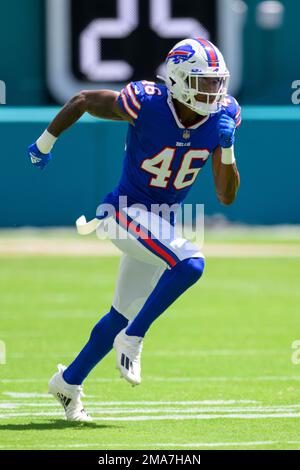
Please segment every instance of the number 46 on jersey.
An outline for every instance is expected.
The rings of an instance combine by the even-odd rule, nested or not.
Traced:
[[[143,161],[141,165],[142,169],[153,175],[150,181],[149,185],[153,187],[162,188],[168,188],[173,175],[171,167],[176,153],[176,148],[166,147],[156,155]],[[187,187],[193,184],[198,174],[208,157],[210,153],[208,149],[200,149],[196,150],[190,149],[182,156],[181,164],[176,174],[172,183],[175,189],[179,190]],[[197,168],[192,168],[192,162],[199,159],[201,166]]]

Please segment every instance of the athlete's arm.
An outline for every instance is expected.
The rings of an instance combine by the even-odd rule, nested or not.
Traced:
[[[104,90],[88,91],[83,90],[75,96],[68,102],[65,105],[49,125],[47,131],[57,138],[61,133],[72,125],[86,112],[95,117],[116,120],[131,120],[128,116],[123,113],[117,102],[119,93],[111,90]]]
[[[233,149],[223,149],[219,145],[213,153],[212,158],[212,163],[215,186],[218,199],[222,204],[227,205],[232,204],[235,199],[240,183],[240,178],[236,163],[222,163],[222,157],[224,161],[229,154],[230,159],[230,153],[233,152]]]
[[[47,163],[52,159],[51,150],[55,142],[62,132],[70,127],[79,120],[82,115],[86,112],[95,117],[104,118],[114,120],[125,120],[132,123],[132,119],[122,111],[117,101],[120,93],[109,90],[97,90],[95,91],[83,90],[67,102],[55,117],[44,132],[37,141],[28,148],[28,155],[33,165],[39,168],[43,169]]]

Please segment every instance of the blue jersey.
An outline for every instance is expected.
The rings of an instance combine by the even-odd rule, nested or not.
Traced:
[[[189,127],[184,127],[179,120],[166,86],[146,81],[139,81],[128,84],[119,95],[118,102],[123,112],[132,118],[133,124],[129,124],[125,148],[122,174],[119,183],[113,192],[108,194],[104,201],[116,205],[119,195],[127,196],[128,204],[140,203],[149,208],[153,204],[177,204],[183,202],[195,181],[198,174],[208,160],[209,156],[219,145],[217,125],[220,116],[224,113],[235,119],[237,127],[241,124],[241,112],[240,107],[235,99],[228,95],[225,104],[219,112],[205,117],[199,117],[199,122]]]

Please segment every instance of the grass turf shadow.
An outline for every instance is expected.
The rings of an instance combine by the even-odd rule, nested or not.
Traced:
[[[116,428],[114,429],[120,428],[120,426],[103,424],[89,423],[71,422],[61,419],[55,419],[50,421],[38,423],[39,422],[32,422],[25,424],[26,423],[20,424],[0,424],[0,430],[22,431],[27,430],[40,430],[63,429],[71,428],[74,429],[101,429]]]

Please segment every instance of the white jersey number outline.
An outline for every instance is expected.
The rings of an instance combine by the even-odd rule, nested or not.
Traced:
[[[173,173],[171,169],[171,165],[176,152],[176,148],[169,147],[165,147],[162,151],[150,158],[143,160],[141,168],[154,176],[150,180],[149,186],[166,189],[167,188]],[[182,157],[181,165],[175,177],[173,184],[174,188],[178,190],[183,189],[193,184],[198,174],[202,167],[198,168],[191,168],[192,162],[196,159],[204,162],[208,159],[210,152],[208,149],[189,149]],[[189,175],[190,179],[186,179]]]

